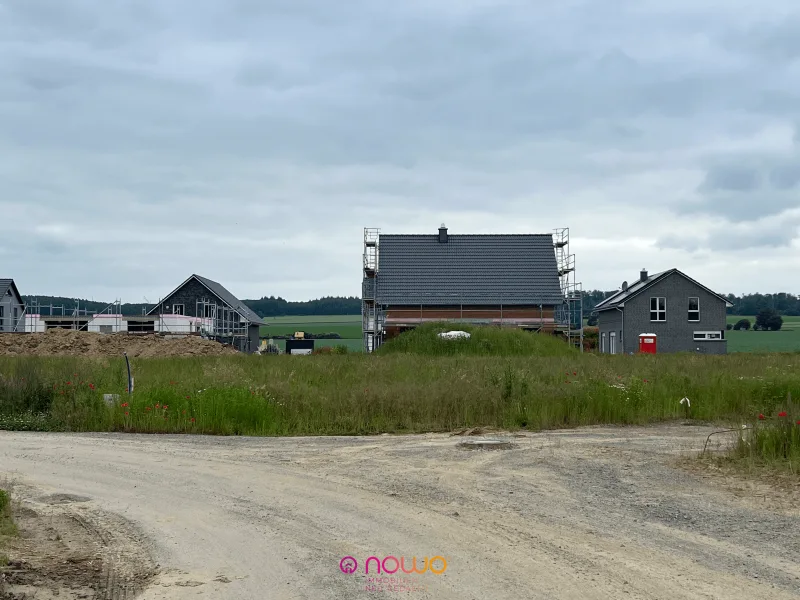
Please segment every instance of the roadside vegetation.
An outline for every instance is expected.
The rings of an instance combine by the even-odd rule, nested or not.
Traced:
[[[7,489],[0,488],[0,570],[8,565],[9,559],[7,552],[7,546],[9,539],[17,536],[17,528],[13,520],[12,514],[11,497]]]
[[[438,340],[434,325],[388,343],[375,355],[349,353],[314,356],[239,356],[133,359],[135,390],[128,395],[124,359],[57,357],[0,357],[0,429],[263,435],[340,435],[442,431],[481,426],[535,430],[601,424],[640,424],[682,418],[708,422],[746,424],[761,414],[774,415],[781,411],[788,393],[800,398],[800,354],[706,356],[702,355],[654,355],[608,356],[578,352],[549,336],[495,329],[473,329],[470,340]],[[689,397],[691,406],[679,402]]]

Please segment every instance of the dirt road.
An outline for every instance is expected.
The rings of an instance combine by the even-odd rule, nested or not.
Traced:
[[[800,598],[800,509],[769,504],[752,490],[735,494],[720,478],[701,478],[673,465],[676,456],[701,448],[709,429],[676,425],[653,428],[597,428],[504,438],[515,446],[492,451],[464,449],[457,444],[471,438],[442,435],[272,439],[159,436],[0,433],[0,476],[9,475],[32,507],[54,494],[75,494],[87,500],[70,505],[98,528],[115,529],[109,514],[130,521],[129,548],[117,532],[120,557],[146,543],[159,572],[141,597],[149,600],[195,598],[226,599],[340,599],[393,597],[447,599],[747,599]],[[412,558],[439,556],[433,567],[444,573],[397,574],[412,591],[386,591],[386,584],[370,582],[363,566],[369,556]],[[340,561],[348,555],[359,563],[355,574],[341,572]]]

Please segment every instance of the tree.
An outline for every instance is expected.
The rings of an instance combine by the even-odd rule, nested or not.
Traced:
[[[762,308],[759,312],[756,319],[756,330],[764,330],[777,331],[781,329],[783,322],[782,318],[775,309],[768,308]]]
[[[588,317],[587,324],[587,326],[592,327],[593,327],[597,326],[598,322],[598,316],[595,312]]]
[[[743,318],[736,322],[733,328],[735,330],[749,330],[751,326],[751,323],[749,319]]]

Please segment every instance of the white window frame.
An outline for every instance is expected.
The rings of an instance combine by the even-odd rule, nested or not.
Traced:
[[[667,301],[666,297],[650,297],[650,322],[666,322],[666,317]],[[659,300],[663,300],[663,308],[659,308]],[[653,309],[653,302],[656,301],[655,307],[657,308]],[[655,320],[653,317],[655,312]]]
[[[175,315],[185,316],[185,305],[183,304],[173,304],[172,309],[172,314]],[[180,312],[178,312],[178,307],[180,307]]]
[[[606,353],[606,333],[604,332],[602,333],[601,334],[601,353]]]
[[[609,333],[609,353],[614,354],[616,354],[617,347],[616,340],[616,333],[617,332],[613,331]]]
[[[693,331],[693,341],[725,341],[724,330],[719,330],[715,331]]]
[[[687,313],[687,317],[689,322],[700,322],[700,297],[689,297],[688,300]],[[691,301],[696,299],[697,303],[697,309],[695,310],[691,308]],[[694,312],[696,314],[696,318],[692,318]]]

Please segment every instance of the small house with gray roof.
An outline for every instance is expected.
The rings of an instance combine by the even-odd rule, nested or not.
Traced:
[[[160,315],[162,319],[166,315],[177,315],[196,320],[199,325],[198,329],[221,342],[230,344],[244,352],[254,352],[258,349],[260,327],[264,325],[263,319],[219,283],[204,277],[193,274],[149,311],[147,315]],[[133,330],[130,320],[128,326],[129,331]],[[140,319],[144,322],[152,321],[147,319]]]
[[[451,234],[443,225],[436,234],[384,234],[376,230],[365,230],[364,272],[362,288],[365,351],[372,351],[386,339],[426,322],[451,321],[458,323],[511,326],[534,331],[556,331],[559,326],[556,315],[565,302],[552,234]]]
[[[727,308],[733,306],[726,298],[714,292],[675,268],[652,275],[643,269],[638,280],[630,285],[624,281],[621,289],[596,305],[594,309],[598,313],[599,349],[601,353],[626,354],[638,352],[640,336],[655,337],[656,352],[690,352],[710,354],[727,354],[726,325]]]
[[[0,332],[25,332],[25,304],[13,279],[0,279]]]

